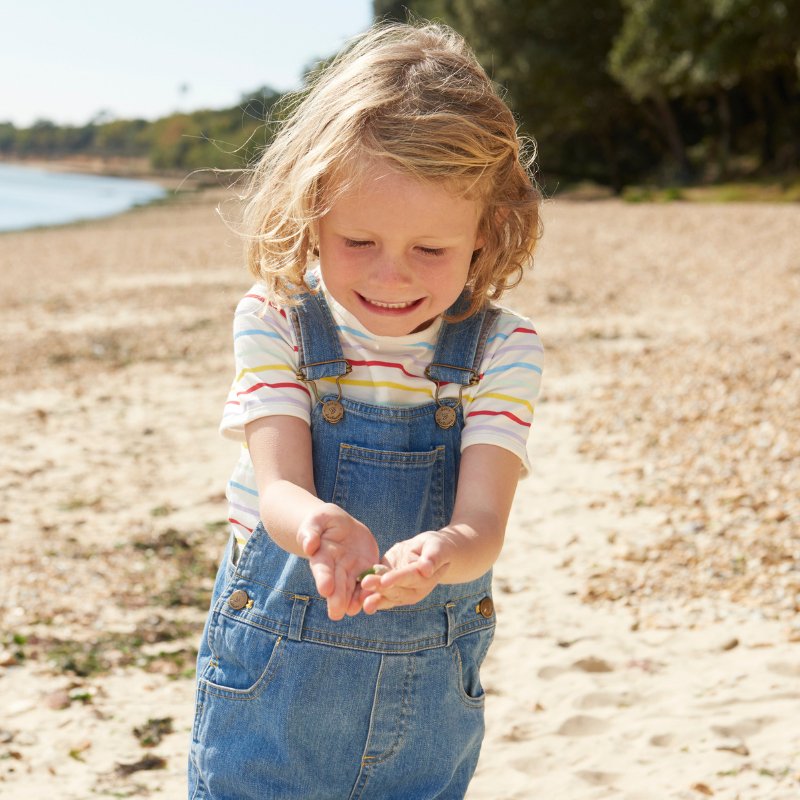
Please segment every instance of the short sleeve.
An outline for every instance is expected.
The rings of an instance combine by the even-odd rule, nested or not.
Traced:
[[[535,404],[540,392],[543,366],[543,346],[531,321],[506,310],[502,310],[487,343],[480,371],[482,377],[465,404],[465,423],[462,436],[462,450],[473,444],[492,444],[510,450],[520,457],[525,473],[530,469],[527,444],[533,421]]]
[[[240,301],[235,312],[233,328],[235,375],[224,408],[220,429],[223,436],[239,441],[244,440],[244,425],[263,416],[278,415],[291,415],[310,422],[311,399],[308,388],[296,378],[297,350],[291,325],[284,310],[265,302],[263,287],[256,285]]]

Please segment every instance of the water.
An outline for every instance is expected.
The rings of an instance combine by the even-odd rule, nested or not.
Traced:
[[[90,175],[50,172],[40,169],[0,164],[0,231],[16,230],[45,225],[59,224],[114,215],[137,205],[144,204],[163,197],[166,193],[160,186],[146,181]]]

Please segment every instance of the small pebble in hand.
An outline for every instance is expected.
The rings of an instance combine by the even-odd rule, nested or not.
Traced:
[[[378,564],[362,572],[357,578],[357,582],[361,582],[366,576],[371,574],[382,575],[389,571],[387,566]]]

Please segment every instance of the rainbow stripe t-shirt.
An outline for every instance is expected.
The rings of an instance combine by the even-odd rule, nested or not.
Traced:
[[[242,442],[242,451],[227,487],[229,521],[241,546],[259,521],[258,496],[252,463],[245,443],[244,427],[249,422],[267,415],[291,415],[309,422],[314,399],[308,387],[295,376],[298,365],[297,343],[285,310],[266,302],[264,287],[256,283],[238,304],[234,317],[235,376],[225,405],[220,430],[224,436]],[[487,343],[480,371],[482,379],[477,385],[463,388],[464,423],[460,449],[476,444],[491,444],[507,449],[518,455],[526,472],[530,465],[526,446],[541,382],[543,355],[541,341],[530,321],[503,307]],[[326,294],[345,357],[353,370],[340,380],[343,396],[377,405],[408,407],[431,402],[435,386],[423,373],[431,361],[442,322],[438,320],[422,331],[399,337],[376,336],[363,327],[356,318]],[[317,381],[320,395],[336,391],[334,378]],[[458,397],[458,387],[445,384],[440,391],[441,398]]]

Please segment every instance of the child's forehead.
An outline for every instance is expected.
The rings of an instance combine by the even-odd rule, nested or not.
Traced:
[[[327,206],[333,205],[339,201],[354,200],[388,192],[400,191],[405,194],[426,195],[432,202],[439,198],[443,203],[454,199],[480,203],[482,198],[475,185],[464,180],[449,179],[439,176],[434,177],[416,173],[395,164],[384,158],[364,158],[353,164],[345,165],[333,171],[322,183],[322,190]]]

